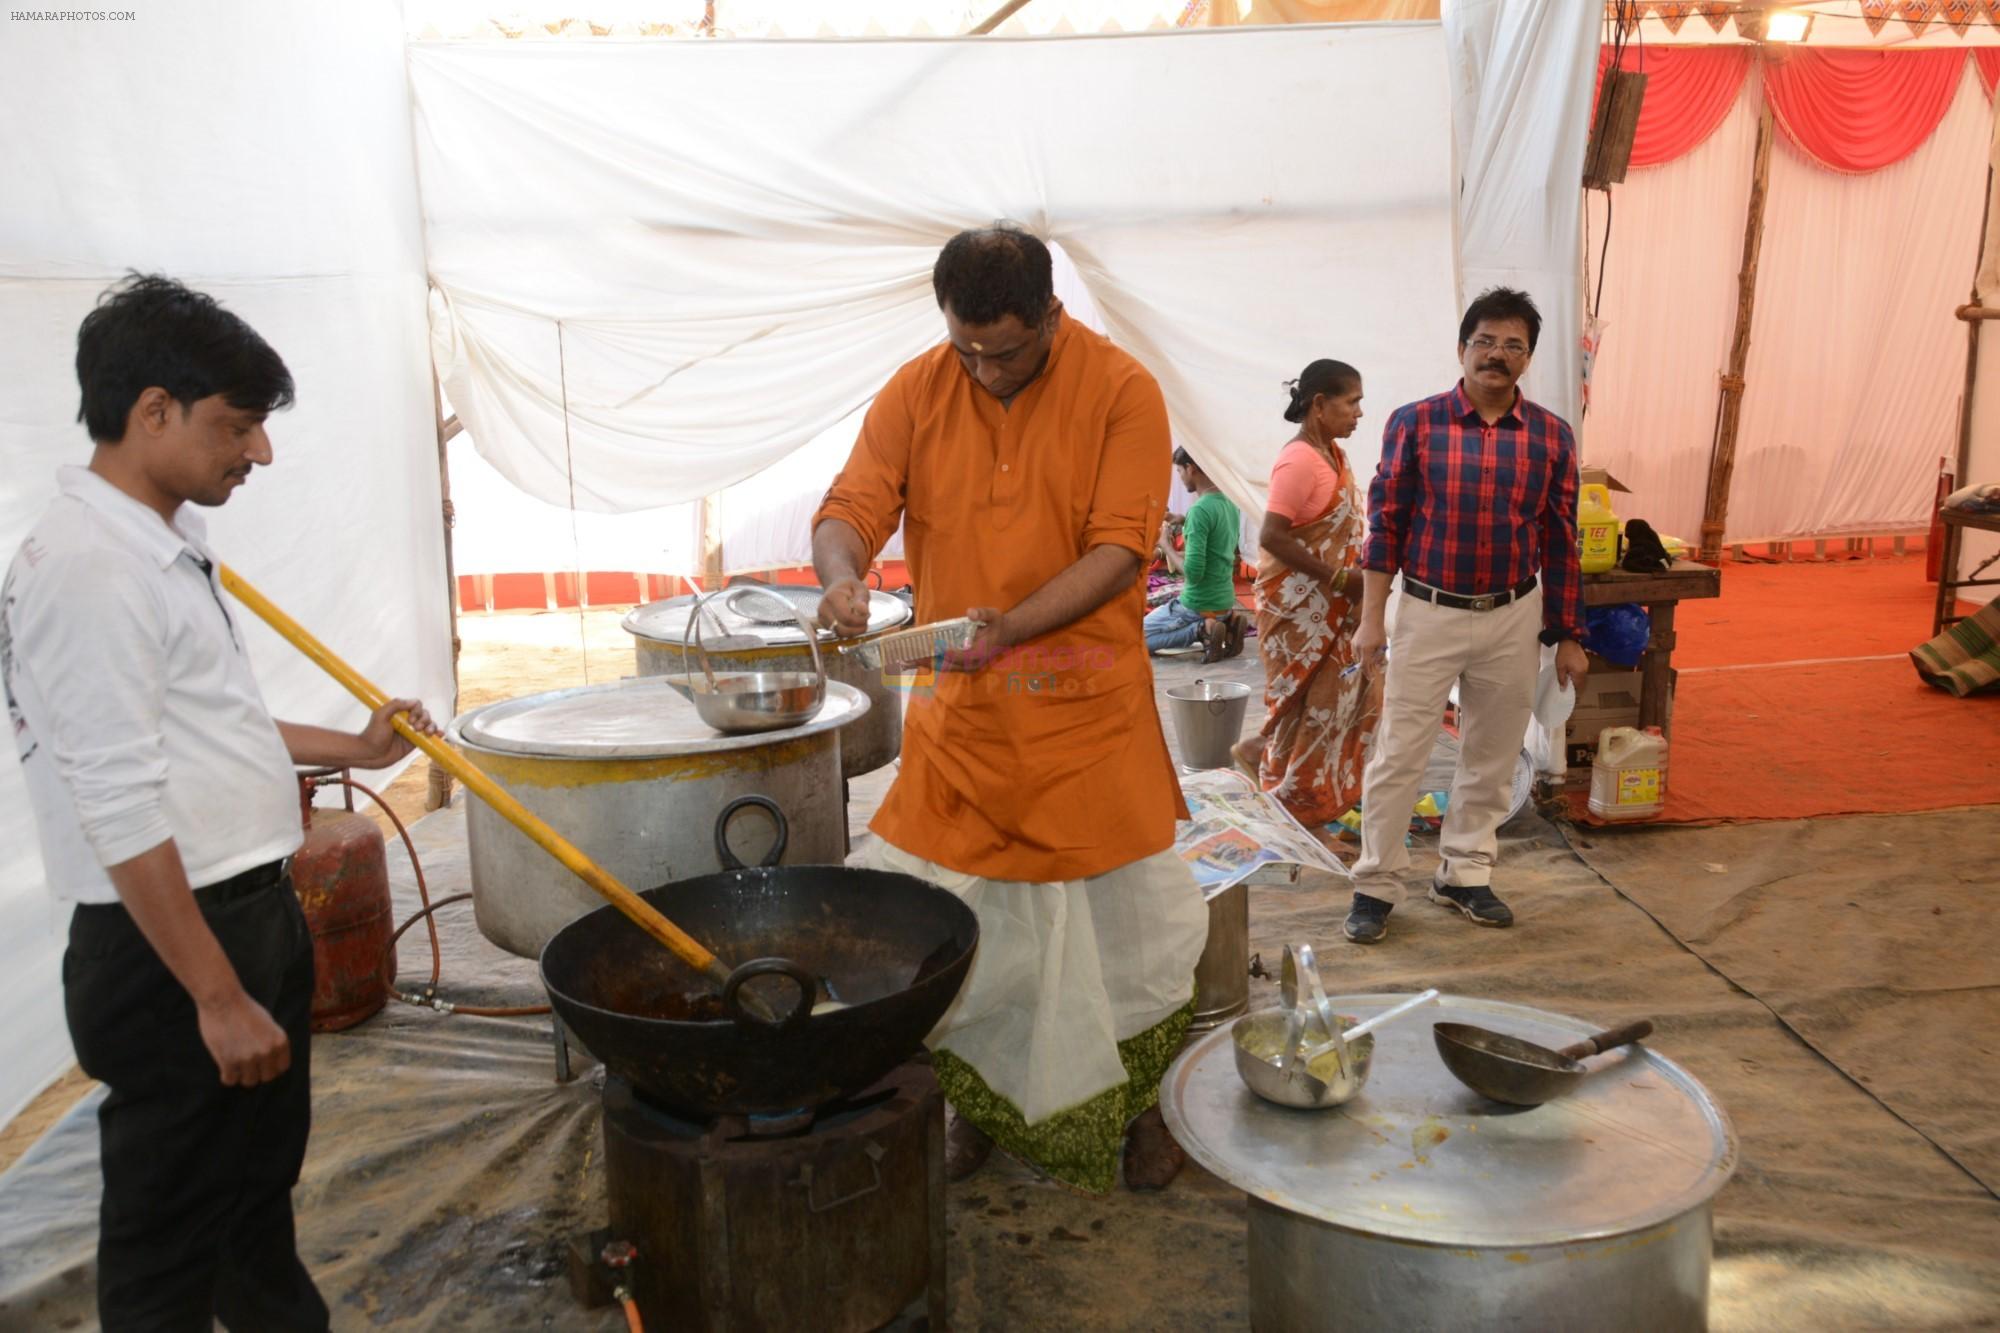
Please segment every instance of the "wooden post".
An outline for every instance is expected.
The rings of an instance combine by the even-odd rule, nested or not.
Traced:
[[[995,30],[1016,12],[1025,7],[1029,0],[1007,0],[1000,7],[970,30],[967,35],[985,35]]]
[[[1977,269],[1968,304],[1954,312],[1967,324],[1967,351],[1957,439],[1955,484],[1965,484],[1970,463],[1971,431],[1981,325],[1986,318],[2000,316],[2000,311],[1986,311],[1980,305]],[[1977,263],[1983,267],[1988,230],[1991,221],[1990,206],[1992,196],[1993,172],[1990,165],[1986,176],[1989,211],[1983,214]]]
[[[463,427],[455,414],[448,418],[443,415],[441,391],[434,367],[432,371],[434,412],[449,613],[450,617],[453,692],[451,710],[454,716],[459,710],[459,665],[462,642],[459,632],[460,601],[453,548],[455,513],[451,498],[448,461],[448,443]],[[432,764],[429,771],[425,810],[437,810],[448,804],[451,796],[451,774],[439,765]]]
[[[1706,564],[1719,563],[1723,542],[1750,340],[1773,132],[1773,114],[1767,101],[1760,114],[1739,281],[1739,302],[1728,370],[1722,378],[1717,434],[1709,472],[1709,481],[1698,558]]]
[[[703,591],[711,591],[724,586],[724,556],[722,536],[720,494],[711,494],[703,498],[700,509],[698,538],[701,551]]]

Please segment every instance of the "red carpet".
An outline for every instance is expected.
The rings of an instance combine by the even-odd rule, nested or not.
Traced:
[[[2000,694],[1958,699],[1920,682],[1906,652],[1929,638],[1936,587],[1924,581],[1922,555],[1819,564],[1724,564],[1720,599],[1682,602],[1677,613],[1676,689],[1665,812],[1656,823],[1793,819],[1841,814],[1905,812],[2000,802]]]

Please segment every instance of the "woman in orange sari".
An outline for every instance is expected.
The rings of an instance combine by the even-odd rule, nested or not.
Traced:
[[[1308,829],[1334,821],[1359,803],[1365,758],[1381,707],[1380,677],[1356,669],[1351,645],[1361,602],[1360,554],[1365,537],[1365,507],[1339,440],[1351,435],[1361,417],[1362,385],[1360,374],[1346,363],[1323,359],[1309,363],[1291,388],[1285,419],[1298,424],[1298,433],[1281,451],[1272,471],[1269,500],[1260,535],[1261,552],[1256,590],[1259,643],[1267,680],[1267,716],[1260,732],[1236,746],[1236,759]]]

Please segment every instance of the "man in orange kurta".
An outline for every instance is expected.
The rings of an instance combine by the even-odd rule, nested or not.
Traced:
[[[1157,1083],[1186,1026],[1207,917],[1191,875],[1171,852],[1175,821],[1186,813],[1159,721],[1143,634],[1144,565],[1164,510],[1172,445],[1159,386],[1133,358],[1067,316],[1053,296],[1047,247],[1007,226],[960,234],[944,248],[933,275],[949,341],[904,365],[878,394],[850,458],[812,522],[824,624],[850,634],[866,626],[864,571],[902,521],[919,623],[970,614],[985,625],[971,649],[943,660],[933,688],[910,695],[900,771],[871,827],[879,839],[856,860],[922,875],[962,894],[981,916],[982,944],[964,991],[930,1038],[940,1079],[954,1106],[953,1168],[969,1174],[994,1141],[1084,1188],[1109,1188],[1126,1125],[1126,1181],[1141,1188],[1165,1184],[1179,1160],[1156,1111]]]

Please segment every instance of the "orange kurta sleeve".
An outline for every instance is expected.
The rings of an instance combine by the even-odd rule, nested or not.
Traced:
[[[1084,549],[1106,544],[1122,547],[1144,560],[1150,556],[1163,515],[1169,485],[1171,434],[1162,392],[1151,378],[1134,375],[1128,379],[1114,400],[1083,537]]]
[[[829,488],[811,522],[812,529],[831,517],[845,521],[859,533],[871,560],[879,554],[899,526],[906,500],[914,420],[909,399],[911,378],[906,370],[891,379],[871,405],[848,461]]]

